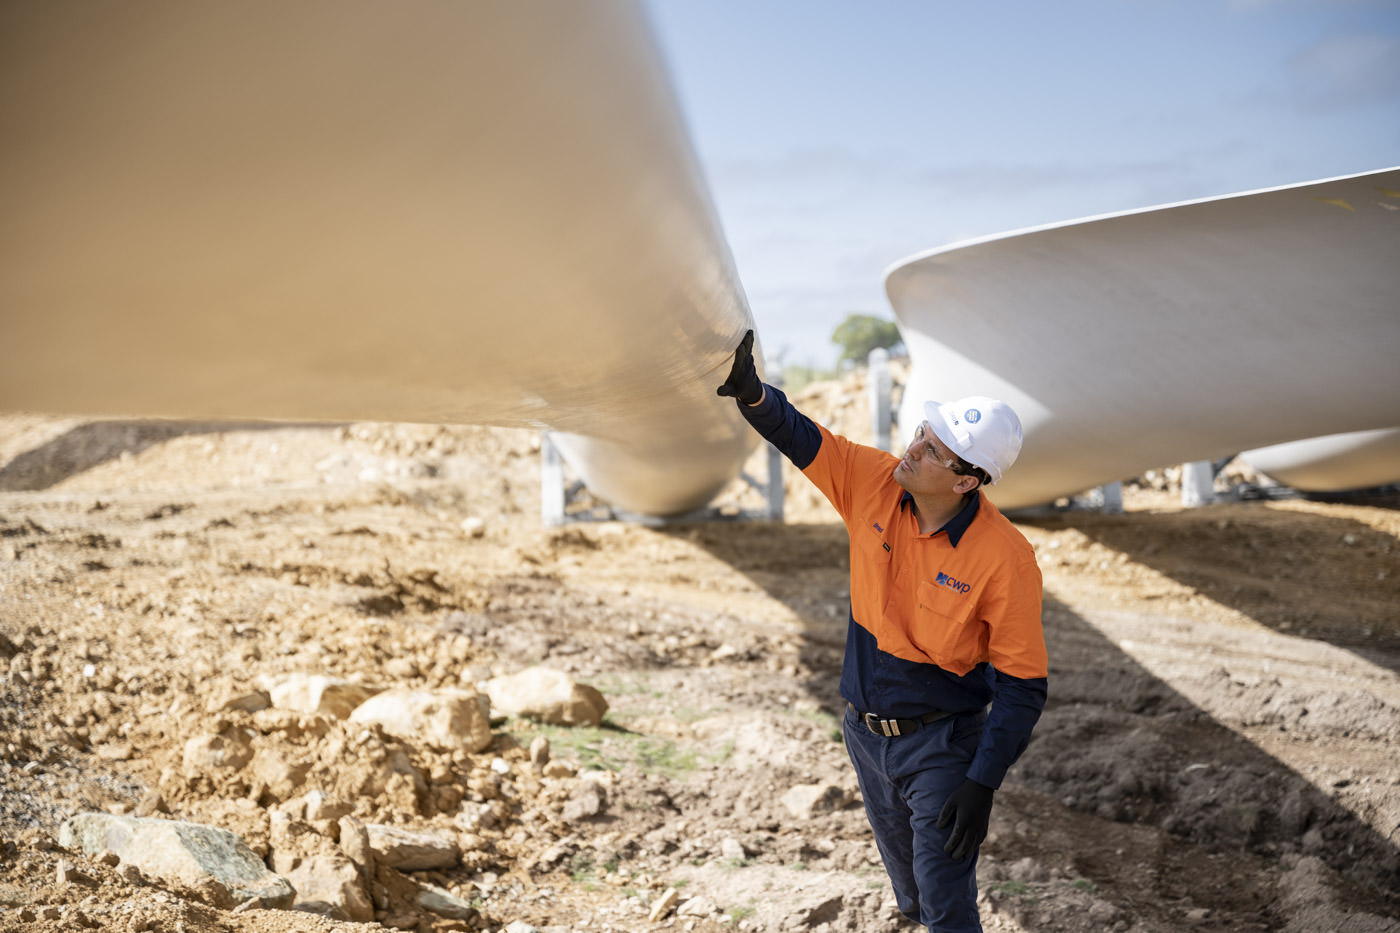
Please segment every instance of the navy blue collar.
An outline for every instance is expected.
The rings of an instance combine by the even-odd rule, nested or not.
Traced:
[[[961,538],[976,516],[978,512],[981,497],[979,491],[974,491],[965,497],[965,503],[958,513],[941,527],[929,533],[930,537],[941,532],[947,532],[949,541],[953,548],[957,546]],[[912,506],[913,499],[911,493],[906,490],[902,494],[899,506],[902,510]]]

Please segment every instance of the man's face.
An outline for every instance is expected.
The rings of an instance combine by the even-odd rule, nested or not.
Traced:
[[[899,485],[914,494],[927,494],[949,490],[964,477],[955,472],[959,460],[937,439],[926,420],[919,425],[904,457],[895,468],[893,477]]]

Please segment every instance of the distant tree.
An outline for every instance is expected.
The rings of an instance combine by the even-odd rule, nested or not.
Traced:
[[[843,349],[838,362],[852,361],[858,363],[864,362],[871,351],[877,348],[890,348],[902,343],[902,338],[895,322],[869,314],[851,313],[833,331],[831,341]]]

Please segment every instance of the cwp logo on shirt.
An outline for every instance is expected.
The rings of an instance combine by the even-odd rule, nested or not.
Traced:
[[[939,572],[935,580],[935,584],[941,586],[948,588],[965,595],[970,591],[970,584],[959,581],[943,572]]]

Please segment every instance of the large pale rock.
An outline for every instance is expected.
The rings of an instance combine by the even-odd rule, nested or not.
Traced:
[[[514,674],[491,679],[484,684],[493,710],[508,715],[525,716],[551,724],[597,726],[608,709],[608,703],[597,689],[575,681],[566,673],[546,667],[533,667]]]
[[[67,820],[60,828],[59,841],[64,847],[95,855],[105,851],[115,852],[124,864],[134,865],[144,874],[208,891],[218,906],[228,909],[250,899],[258,899],[267,907],[287,907],[296,894],[286,879],[269,871],[262,861],[233,833],[214,827],[168,820],[117,816],[104,813],[84,813]]]
[[[379,725],[386,733],[415,744],[427,745],[445,751],[479,752],[489,747],[493,739],[490,729],[489,710],[484,697],[471,690],[452,689],[433,691],[398,689],[380,693],[359,706],[350,717],[353,722]]]
[[[475,919],[478,912],[466,902],[440,887],[433,885],[422,885],[417,901],[418,907],[444,918],[466,921]]]
[[[343,856],[321,855],[304,860],[285,876],[297,892],[291,908],[340,920],[367,922],[374,919],[374,906],[365,888],[360,871],[351,860]]]
[[[365,828],[368,835],[369,846],[376,864],[387,866],[402,871],[413,871],[452,868],[460,861],[460,849],[455,842],[430,833],[409,831],[395,826],[380,824],[368,824]]]
[[[342,719],[349,717],[352,711],[376,693],[375,689],[344,679],[305,673],[295,673],[265,679],[265,686],[275,708],[313,714],[320,714]]]
[[[834,811],[843,807],[847,801],[846,791],[834,784],[800,784],[792,787],[783,796],[781,802],[794,817],[806,819],[821,813]]]

